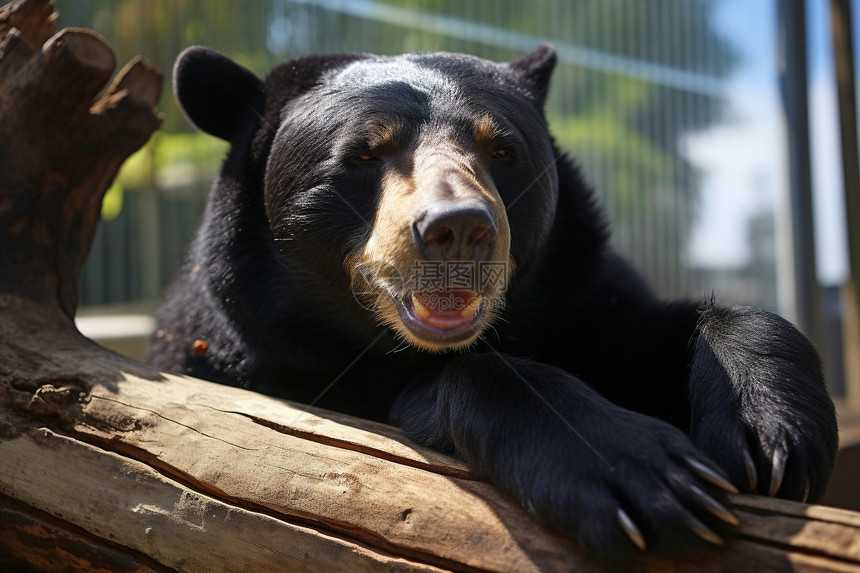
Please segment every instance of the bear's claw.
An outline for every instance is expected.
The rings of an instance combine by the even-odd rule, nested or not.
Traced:
[[[692,486],[691,490],[698,499],[703,507],[710,513],[730,525],[735,526],[739,525],[739,521],[737,517],[721,504],[712,498],[704,491],[696,486]]]
[[[750,452],[746,447],[742,448],[743,459],[749,485],[751,491],[756,491],[758,480],[755,464]]]
[[[738,493],[738,489],[733,485],[724,477],[711,468],[700,462],[687,456],[686,461],[690,468],[694,470],[699,476],[714,485],[730,493]]]
[[[724,545],[724,540],[701,522],[701,521],[690,515],[686,515],[686,522],[689,528],[697,535],[709,543],[716,545]]]
[[[768,496],[775,497],[781,486],[785,475],[787,455],[782,449],[777,449],[774,453],[772,458],[773,468],[771,473],[770,488],[769,486]]]
[[[646,543],[641,533],[633,521],[623,509],[617,508],[617,514],[618,522],[625,533],[639,550],[644,551],[646,550]]]

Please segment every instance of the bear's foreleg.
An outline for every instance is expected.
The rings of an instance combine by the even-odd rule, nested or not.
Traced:
[[[737,520],[727,509],[723,489],[734,489],[680,430],[664,422],[614,405],[574,376],[554,366],[500,354],[489,353],[458,356],[436,374],[427,376],[402,393],[392,411],[393,420],[413,439],[425,445],[458,453],[471,467],[561,531],[575,537],[584,549],[605,556],[627,555],[646,547],[670,553],[720,542]]]

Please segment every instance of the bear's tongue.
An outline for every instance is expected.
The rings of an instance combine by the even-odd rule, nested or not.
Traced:
[[[425,291],[412,294],[412,302],[415,318],[420,322],[432,328],[439,330],[450,330],[464,326],[472,321],[482,301],[482,296],[472,291],[466,290],[449,290],[447,291]]]

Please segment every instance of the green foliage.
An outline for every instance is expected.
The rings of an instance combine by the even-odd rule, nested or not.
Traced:
[[[193,173],[196,178],[210,178],[217,170],[229,147],[228,143],[200,132],[180,133],[168,133],[160,131],[155,133],[147,144],[128,158],[120,170],[113,184],[104,197],[101,214],[104,221],[112,221],[120,214],[123,204],[123,195],[126,190],[140,190],[155,183],[157,174],[175,175]]]

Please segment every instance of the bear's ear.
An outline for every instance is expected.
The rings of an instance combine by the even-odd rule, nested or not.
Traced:
[[[509,62],[509,66],[523,75],[528,81],[534,85],[539,104],[543,105],[548,92],[550,79],[557,60],[556,48],[551,43],[543,43],[532,52]]]
[[[184,50],[178,57],[173,70],[174,93],[179,104],[188,119],[198,128],[212,135],[229,141],[239,127],[238,123],[243,114],[263,90],[263,83],[256,75],[219,52],[202,46],[192,46]]]

